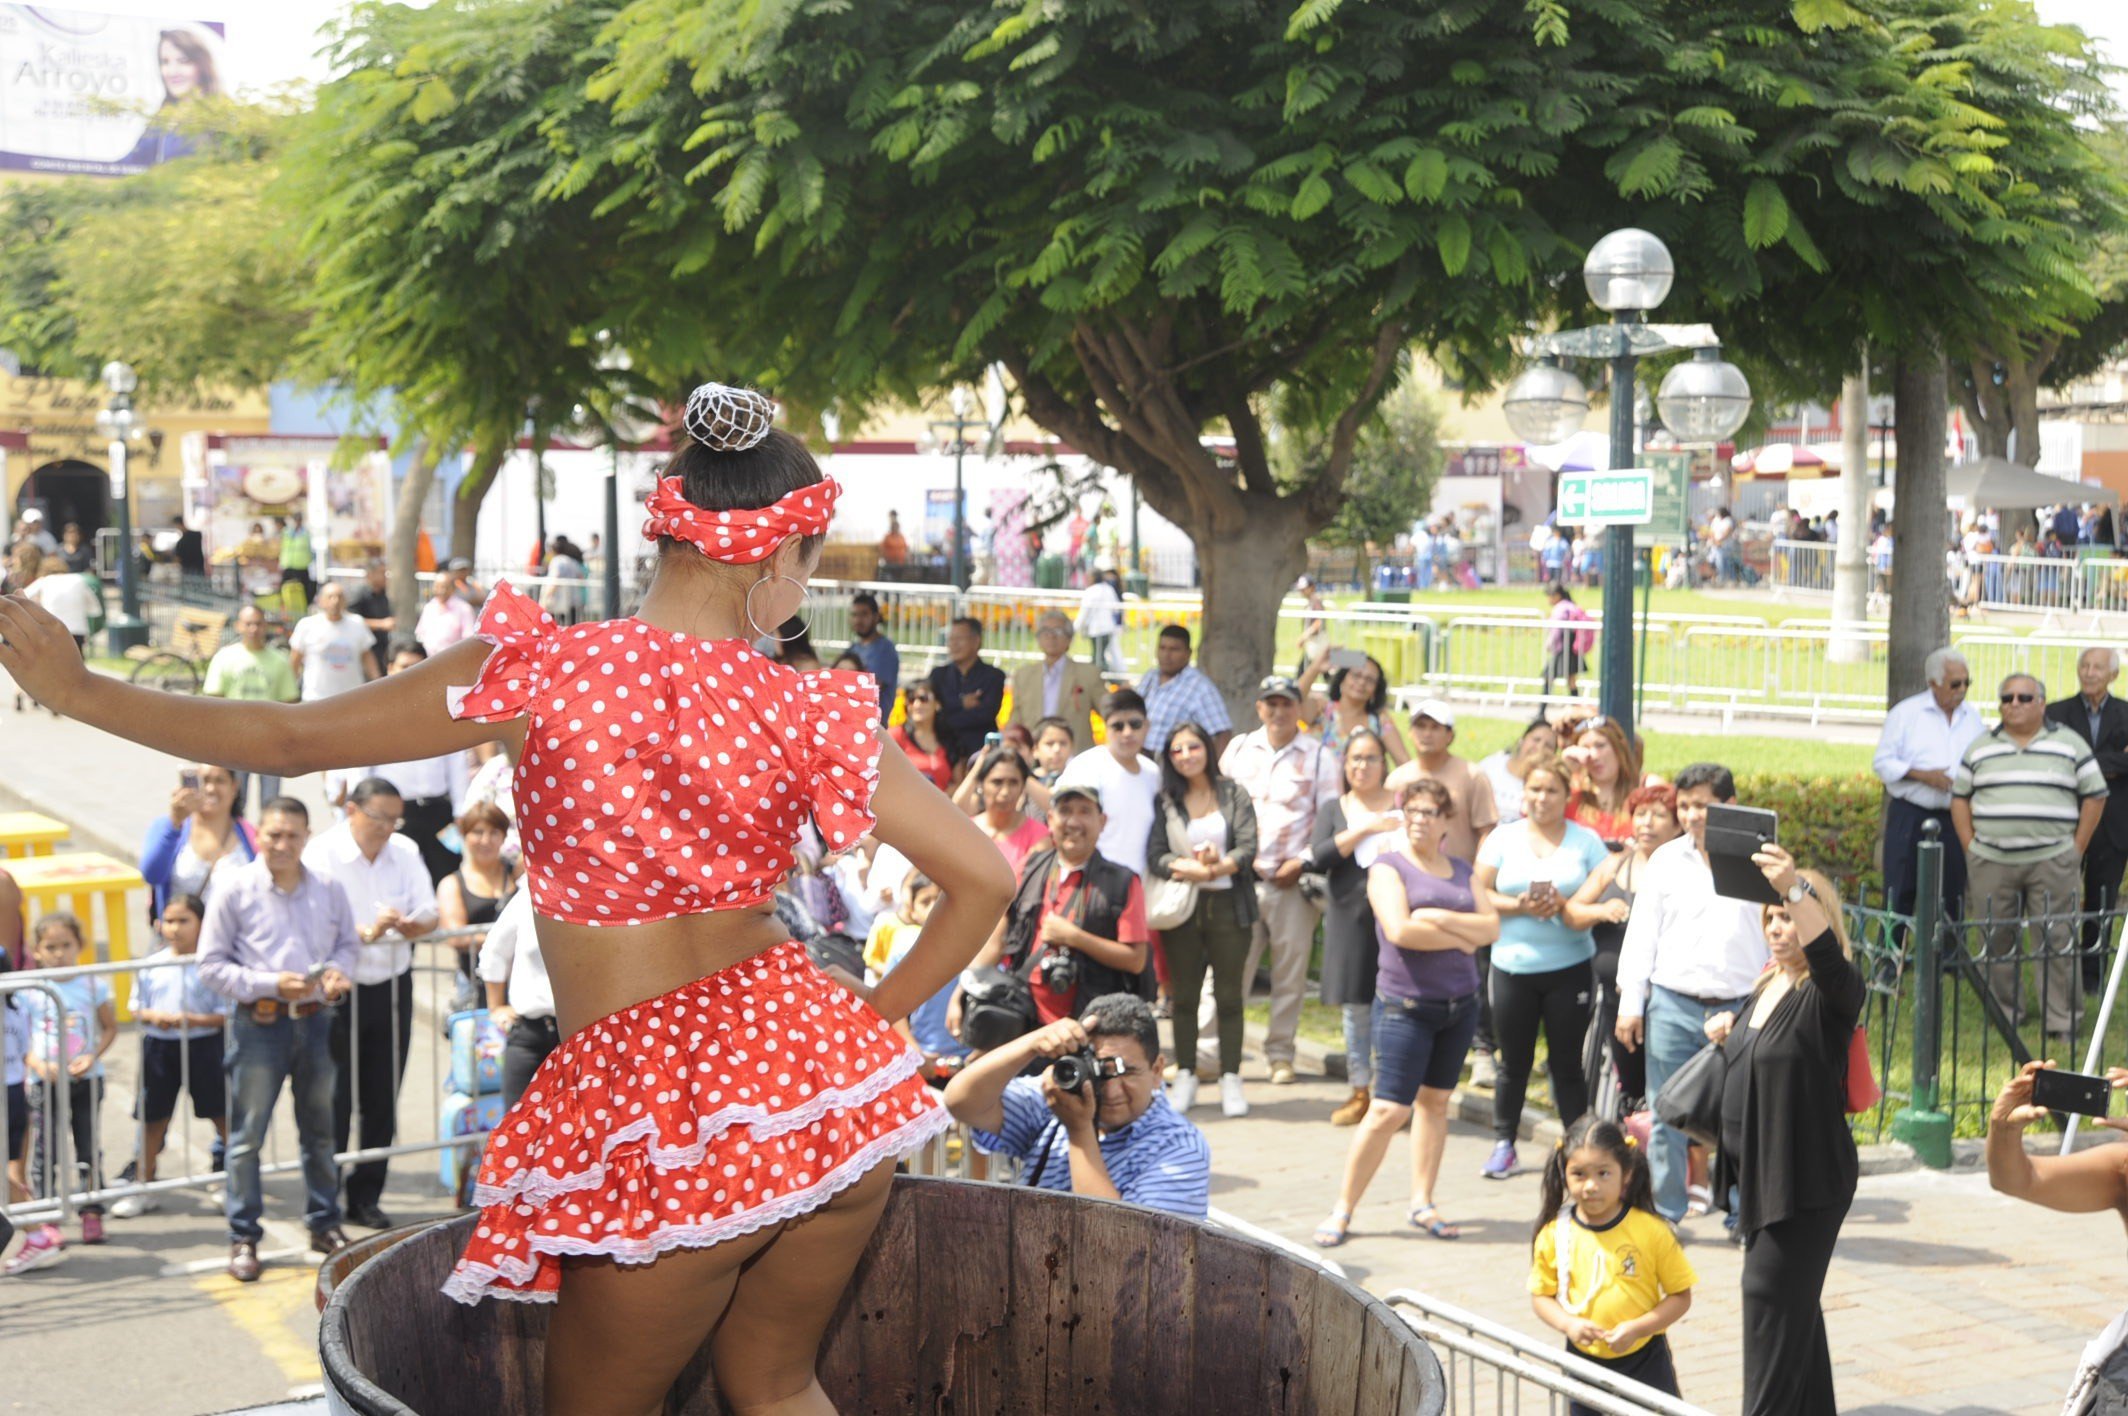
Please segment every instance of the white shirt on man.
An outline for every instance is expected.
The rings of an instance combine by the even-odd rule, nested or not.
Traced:
[[[289,648],[303,656],[301,689],[303,701],[323,699],[361,686],[365,682],[364,655],[374,650],[374,634],[360,618],[345,614],[336,622],[320,614],[314,614],[299,621],[290,634]]]
[[[1060,775],[1058,786],[1076,782],[1091,785],[1098,790],[1106,823],[1096,845],[1099,854],[1143,879],[1147,866],[1147,848],[1161,781],[1160,769],[1146,756],[1137,756],[1135,772],[1118,760],[1105,744],[1075,755]]]
[[[357,930],[373,924],[381,908],[389,906],[413,924],[433,927],[439,917],[434,888],[416,843],[401,834],[390,835],[373,861],[364,855],[348,823],[343,822],[312,839],[303,854],[304,867],[339,886],[346,895]],[[393,932],[361,947],[352,981],[358,984],[384,983],[407,971],[412,965],[412,944]]]
[[[469,754],[462,750],[427,759],[374,766],[361,775],[380,777],[392,783],[403,799],[409,801],[448,797],[454,818],[464,813],[470,779]]]
[[[483,982],[507,982],[506,1004],[524,1018],[549,1018],[556,1014],[551,984],[537,941],[535,917],[529,890],[521,884],[502,908],[483,941],[475,968]]]
[[[1892,796],[1926,810],[1945,811],[1950,808],[1951,792],[1927,785],[1906,775],[1916,769],[1954,773],[1968,748],[1987,728],[1973,704],[1962,701],[1955,713],[1947,717],[1935,701],[1932,690],[1926,689],[1898,702],[1887,714],[1872,766]]]
[[[1689,833],[1661,846],[1651,857],[1637,891],[1623,943],[1618,968],[1621,1017],[1643,1017],[1651,985],[1700,1000],[1741,998],[1749,993],[1769,959],[1758,903],[1716,895],[1711,869]]]

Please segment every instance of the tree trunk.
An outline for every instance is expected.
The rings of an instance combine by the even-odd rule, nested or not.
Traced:
[[[1277,643],[1280,609],[1307,561],[1305,513],[1290,499],[1248,493],[1249,514],[1240,527],[1224,534],[1208,526],[1190,527],[1202,577],[1205,618],[1195,662],[1223,694],[1237,731],[1249,731],[1255,720],[1254,705],[1259,682],[1267,673],[1293,673],[1293,664],[1280,661]]]
[[[434,483],[437,459],[431,445],[425,440],[416,445],[399,488],[387,552],[388,592],[399,627],[394,638],[410,638],[424,598],[417,578],[417,559],[423,508]]]
[[[1888,675],[1888,706],[1921,691],[1926,686],[1925,656],[1949,641],[1949,595],[1944,566],[1948,531],[1944,447],[1947,417],[1947,366],[1938,334],[1924,330],[1920,343],[1899,356],[1894,377],[1897,449],[1893,576]]]
[[[2010,433],[2008,457],[2024,466],[2036,468],[2041,454],[2039,427],[2039,376],[2035,364],[2020,362],[2012,367],[2012,377],[2006,388]]]
[[[483,438],[474,453],[471,467],[456,489],[452,522],[451,557],[473,560],[475,556],[479,510],[512,448],[512,439],[505,436]],[[512,548],[504,547],[504,565],[513,565]]]
[[[1832,618],[1833,632],[1828,648],[1828,660],[1839,663],[1867,662],[1871,647],[1866,637],[1869,582],[1868,546],[1869,538],[1870,487],[1867,469],[1868,437],[1868,369],[1866,357],[1858,371],[1843,380],[1841,400],[1842,438],[1842,470],[1839,538],[1835,551]]]

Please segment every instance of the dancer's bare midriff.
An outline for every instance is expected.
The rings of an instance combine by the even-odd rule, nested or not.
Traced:
[[[573,925],[539,917],[536,933],[553,988],[559,1028],[564,1037],[605,1016],[671,991],[777,945],[791,936],[768,901],[757,907],[694,914],[648,924],[607,927]]]

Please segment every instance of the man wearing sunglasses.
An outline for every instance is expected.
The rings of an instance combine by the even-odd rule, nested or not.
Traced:
[[[1897,703],[1888,713],[1873,762],[1875,772],[1885,784],[1889,797],[1884,827],[1884,873],[1891,911],[1905,916],[1914,913],[1917,891],[1916,862],[1926,822],[1936,820],[1944,847],[1943,898],[1955,915],[1966,888],[1967,862],[1951,819],[1951,779],[1970,744],[1986,731],[1977,709],[1967,701],[1972,670],[1953,647],[1933,651],[1925,660],[1926,689]]]
[[[2001,681],[2001,721],[1969,746],[1951,783],[1953,826],[1970,859],[1971,909],[1983,915],[1988,988],[2013,1022],[2023,1018],[2022,964],[2014,957],[2024,919],[2035,916],[2029,948],[2038,956],[2043,1021],[2050,1043],[2073,1045],[2081,997],[2072,921],[2081,896],[2081,860],[2098,826],[2108,789],[2091,747],[2072,729],[2045,721],[2045,685],[2031,675],[2013,674]]]

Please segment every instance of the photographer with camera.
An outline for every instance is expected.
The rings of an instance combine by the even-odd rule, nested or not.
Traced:
[[[1209,1147],[1200,1131],[1167,1103],[1159,1082],[1164,1066],[1156,1021],[1148,1002],[1130,993],[1112,993],[1093,999],[1080,1019],[1058,1020],[972,1061],[946,1088],[943,1100],[956,1120],[970,1127],[979,1150],[1016,1157],[1022,1164],[1022,1183],[1032,1187],[1139,1204],[1202,1220],[1207,1214],[1210,1176]],[[1037,1076],[1022,1076],[1039,1058],[1050,1062]]]

